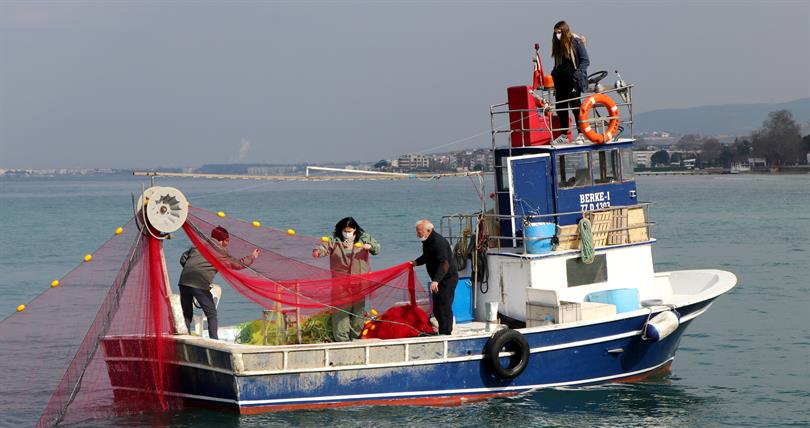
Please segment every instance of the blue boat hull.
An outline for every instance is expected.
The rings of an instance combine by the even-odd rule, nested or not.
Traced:
[[[526,369],[514,379],[498,378],[483,360],[483,351],[489,338],[480,336],[447,341],[446,361],[405,363],[388,367],[369,367],[311,370],[246,375],[229,373],[225,355],[220,355],[223,364],[219,370],[212,370],[198,365],[178,364],[176,368],[180,381],[177,389],[168,394],[191,400],[222,405],[245,414],[289,409],[368,404],[453,404],[500,395],[513,394],[540,388],[570,385],[584,385],[640,379],[669,365],[674,357],[682,335],[693,318],[703,312],[711,304],[711,300],[678,309],[684,321],[675,332],[659,342],[648,342],[641,338],[640,331],[647,320],[647,315],[584,326],[538,331],[534,329],[521,330],[531,350]],[[117,385],[113,384],[121,390],[127,390],[126,385]],[[209,357],[219,351],[207,350]]]

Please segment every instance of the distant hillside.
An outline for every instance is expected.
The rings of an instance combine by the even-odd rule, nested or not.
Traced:
[[[760,127],[770,112],[785,109],[791,111],[795,121],[804,128],[810,118],[810,98],[803,98],[791,102],[772,104],[735,104],[676,109],[662,109],[638,114],[634,116],[635,132],[665,131],[680,134],[694,133],[704,135],[716,135],[720,134],[745,135]]]

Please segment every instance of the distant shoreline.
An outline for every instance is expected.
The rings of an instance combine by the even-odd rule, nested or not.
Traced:
[[[665,170],[652,170],[648,169],[636,170],[634,174],[640,176],[671,176],[694,175],[795,175],[810,174],[810,165],[795,165],[793,166],[765,167],[759,167],[746,171],[737,171],[733,172],[727,168],[708,168],[687,170],[683,169]],[[82,169],[18,170],[0,170],[0,179],[7,178],[55,178],[59,177],[70,178],[111,177],[117,176],[122,177],[128,176],[132,178],[134,169],[109,169],[101,168],[91,169]],[[170,169],[160,170],[155,172],[181,172],[177,169]],[[434,171],[420,171],[429,173]]]
[[[656,176],[699,175],[795,175],[810,174],[810,165],[800,165],[798,166],[785,166],[769,168],[759,168],[748,171],[740,171],[732,173],[730,169],[716,168],[684,170],[650,171],[651,170],[640,171],[636,171],[634,175],[643,176]]]

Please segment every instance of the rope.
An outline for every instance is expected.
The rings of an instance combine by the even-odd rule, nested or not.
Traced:
[[[415,153],[419,154],[424,154],[439,149],[447,147],[467,141],[480,136],[488,134],[492,134],[492,129],[484,130],[466,137],[460,138],[447,143],[443,144],[433,147],[420,150]],[[510,127],[514,124],[522,121],[525,119],[522,117],[518,119],[513,121],[507,122]],[[544,117],[544,124],[546,124],[547,128],[551,129],[545,120],[545,116],[542,109],[537,109],[542,111],[539,115]]]
[[[592,230],[590,220],[583,217],[579,223],[580,245],[581,259],[583,263],[590,264],[594,261],[594,252]]]
[[[649,310],[649,312],[647,316],[647,318],[644,325],[642,329],[642,334],[641,336],[642,340],[646,341],[648,340],[647,333],[648,326],[653,313],[653,308],[651,307],[647,309]]]

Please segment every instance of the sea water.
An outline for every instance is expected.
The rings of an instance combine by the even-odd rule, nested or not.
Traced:
[[[671,373],[643,383],[550,389],[455,407],[356,407],[242,416],[199,409],[158,415],[152,414],[86,422],[81,426],[176,426],[180,427],[263,426],[422,426],[438,424],[456,426],[809,426],[810,422],[810,176],[739,176],[638,177],[639,200],[656,202],[652,208],[655,270],[715,268],[733,271],[740,281],[735,289],[720,298],[689,327],[682,340]],[[480,205],[475,178],[445,178],[433,181],[287,183],[177,179],[159,179],[157,184],[179,187],[195,206],[280,228],[314,236],[329,234],[340,217],[352,216],[382,243],[382,253],[371,261],[376,269],[418,257],[421,247],[414,234],[414,221],[424,217],[437,221],[444,214],[475,211]],[[132,177],[48,178],[0,178],[0,319],[13,314],[14,308],[47,289],[51,280],[65,274],[112,235],[132,214],[131,193],[139,193],[144,180]],[[260,315],[260,309],[226,286],[220,311],[221,325],[244,321],[246,314]],[[171,279],[176,280],[180,268],[177,258],[190,242],[180,233],[165,245]],[[39,415],[31,415],[28,425],[32,425]]]

